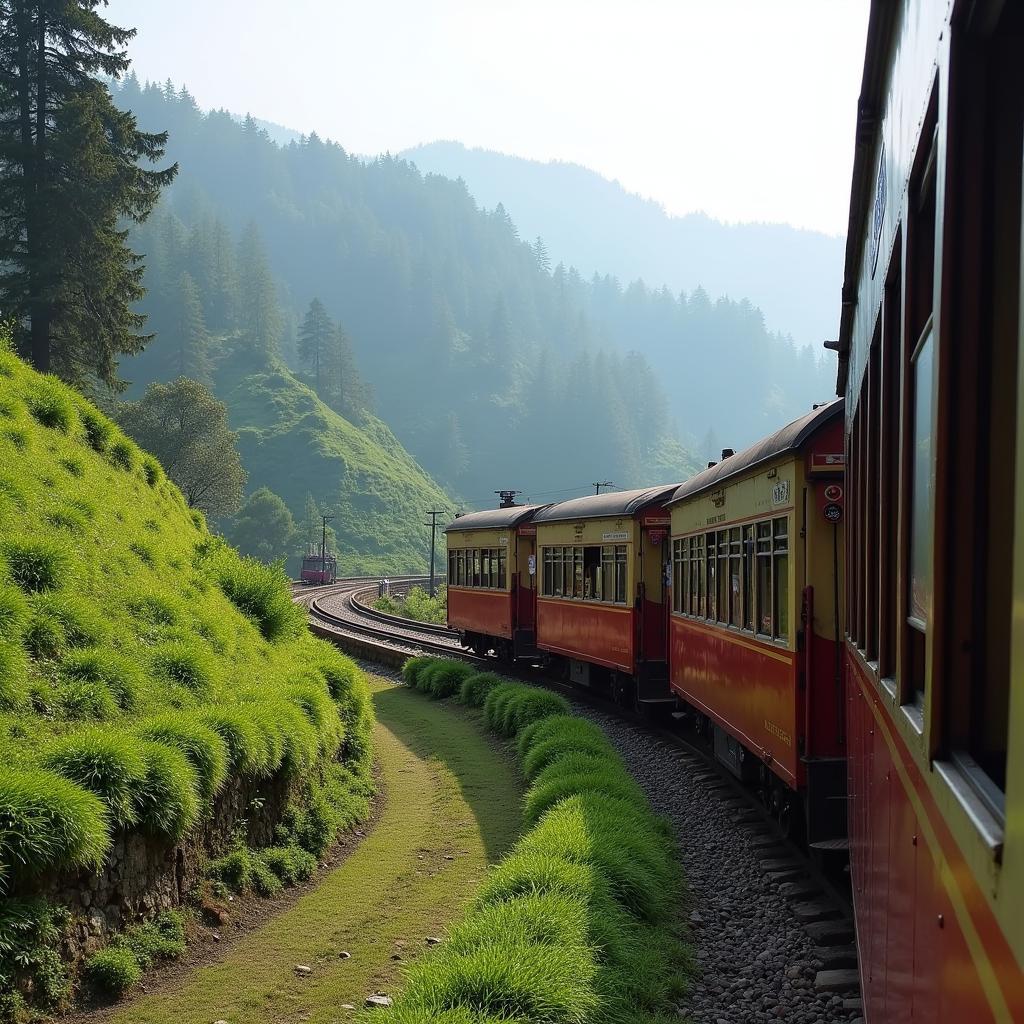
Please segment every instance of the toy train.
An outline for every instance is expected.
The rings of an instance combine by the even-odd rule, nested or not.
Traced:
[[[782,822],[804,827],[812,847],[849,850],[865,1017],[870,1024],[903,1021],[1024,1021],[1024,401],[1024,310],[1021,305],[1024,126],[1024,5],[998,0],[873,2],[860,101],[840,329],[837,399],[681,484],[469,514],[449,525],[449,622],[471,649],[559,664],[571,680],[649,709],[678,708],[705,732],[730,770],[759,783]]]

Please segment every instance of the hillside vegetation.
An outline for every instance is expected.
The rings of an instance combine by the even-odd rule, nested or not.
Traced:
[[[453,509],[451,499],[417,464],[380,419],[368,412],[359,413],[357,424],[331,408],[282,364],[254,369],[245,365],[244,355],[227,358],[215,374],[215,391],[227,407],[230,426],[239,433],[239,449],[252,486],[266,486],[283,498],[297,520],[302,517],[307,495],[336,516],[331,526],[338,539],[339,572],[352,575],[415,571],[426,567],[430,540],[423,513],[427,509]]]
[[[367,811],[373,714],[365,681],[356,666],[331,646],[310,636],[280,571],[240,557],[209,531],[154,461],[71,388],[0,351],[0,750],[0,886],[7,899],[0,921],[0,992],[22,990],[59,1002],[69,984],[48,953],[35,947],[36,931],[13,921],[34,921],[31,898],[41,880],[55,872],[99,871],[116,836],[134,831],[165,845],[184,842],[208,820],[221,789],[237,778],[287,782],[289,811],[277,835],[285,850],[263,864],[292,865],[320,852],[338,829]],[[36,969],[47,983],[25,979]]]

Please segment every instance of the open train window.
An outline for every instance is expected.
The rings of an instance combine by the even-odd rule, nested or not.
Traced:
[[[717,617],[717,608],[716,535],[713,531],[706,535],[706,604],[705,615],[708,621],[715,621]]]
[[[690,562],[691,614],[701,618],[704,614],[704,535],[691,536]]]

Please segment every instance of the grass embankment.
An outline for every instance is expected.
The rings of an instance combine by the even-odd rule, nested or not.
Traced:
[[[346,1018],[345,1003],[360,1008],[368,992],[392,990],[399,983],[404,961],[425,950],[425,937],[442,935],[452,919],[458,917],[487,871],[515,839],[520,819],[515,798],[521,789],[513,763],[482,735],[475,721],[440,706],[409,698],[408,691],[372,678],[378,722],[374,742],[386,797],[377,825],[345,861],[287,911],[237,943],[221,960],[121,1009],[111,1019],[117,1024],[228,1021],[235,1024],[304,1020],[324,1024]],[[313,968],[308,978],[296,975],[296,963]]]
[[[376,599],[373,606],[377,610],[390,614],[435,624],[445,624],[447,620],[447,588],[442,584],[433,598],[424,589],[414,586],[403,596],[386,596]]]
[[[482,706],[487,727],[505,737],[515,738],[521,766],[529,785],[522,808],[529,830],[483,884],[466,919],[451,931],[443,945],[414,964],[395,1007],[373,1018],[394,1024],[481,1024],[513,1021],[570,1024],[655,1021],[682,990],[688,972],[686,950],[679,936],[678,909],[682,883],[669,826],[652,814],[645,797],[600,729],[568,714],[567,702],[550,692],[505,681],[491,674],[475,674],[466,663],[417,657],[406,663],[404,673],[411,686],[436,698],[454,697],[471,706]]]
[[[388,574],[398,567],[407,572],[425,567],[424,552],[430,549],[430,531],[423,521],[422,509],[452,507],[442,488],[425,473],[381,420],[367,413],[355,424],[331,409],[281,363],[268,370],[255,369],[243,352],[227,358],[215,372],[215,391],[227,407],[231,428],[239,432],[239,447],[252,489],[265,485],[283,498],[298,522],[303,518],[307,493],[337,514],[332,526],[344,543],[339,554],[339,574]],[[443,537],[439,555],[444,560]]]
[[[289,780],[295,797],[279,837],[285,850],[319,852],[340,828],[368,810],[372,709],[364,677],[350,660],[306,632],[304,611],[293,606],[284,574],[238,556],[210,533],[158,465],[76,392],[0,350],[0,772],[0,896],[0,933],[0,1012],[14,1012],[28,989],[42,1002],[61,1002],[70,982],[54,949],[63,923],[53,909],[32,898],[39,877],[52,871],[100,870],[117,833],[138,832],[168,845],[183,840],[207,819],[218,794],[232,776]]]

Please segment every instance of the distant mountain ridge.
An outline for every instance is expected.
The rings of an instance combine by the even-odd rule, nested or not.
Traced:
[[[771,223],[724,224],[700,212],[673,218],[656,202],[628,192],[622,185],[580,165],[558,162],[544,163],[482,149],[470,149],[458,142],[440,141],[411,148],[399,154],[415,163],[421,171],[464,180],[472,196],[486,209],[502,204],[526,240],[541,236],[553,261],[575,266],[582,276],[613,274],[625,283],[641,277],[649,287],[691,292],[700,286],[713,298],[724,295],[736,300],[747,299],[764,313],[767,329],[792,336],[796,343],[817,346],[837,332],[845,241],[842,237]]]

